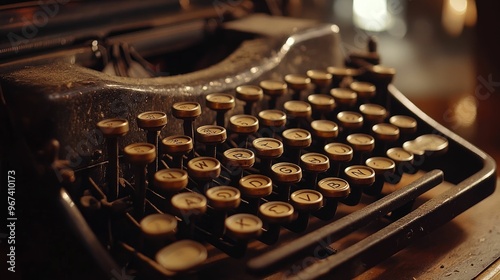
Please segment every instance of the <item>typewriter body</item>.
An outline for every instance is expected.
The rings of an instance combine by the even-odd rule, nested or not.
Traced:
[[[56,257],[65,265],[47,270],[50,275],[84,279],[92,275],[104,279],[269,279],[353,278],[474,205],[495,191],[495,165],[490,157],[428,117],[390,84],[396,70],[383,65],[376,51],[376,42],[367,42],[367,49],[350,55],[342,51],[339,28],[332,24],[272,16],[258,11],[267,11],[266,6],[258,1],[52,2],[52,6],[15,5],[3,9],[2,19],[10,18],[1,35],[12,40],[3,41],[0,50],[2,103],[2,166],[18,170],[22,189],[20,202],[28,222],[25,226],[42,236],[34,239],[48,244],[31,244],[40,251],[34,255],[53,257],[52,248],[67,252]],[[34,24],[44,12],[48,21],[35,27],[37,35],[27,38],[24,31],[30,23],[20,20],[27,13]],[[28,277],[39,274],[41,267],[28,257],[20,265]],[[448,184],[430,197],[421,195],[446,181]],[[352,232],[363,231],[362,237],[354,241],[348,238]],[[25,256],[37,249],[23,248]],[[44,225],[30,224],[40,218]],[[457,159],[468,164],[456,165]]]

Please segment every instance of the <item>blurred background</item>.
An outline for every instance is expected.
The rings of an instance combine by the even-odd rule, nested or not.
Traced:
[[[425,112],[442,124],[480,147],[499,161],[500,157],[500,85],[500,34],[497,30],[500,25],[496,17],[500,10],[500,1],[474,0],[317,0],[312,1],[291,0],[282,2],[286,14],[291,16],[302,17],[335,23],[340,27],[342,39],[342,47],[347,52],[366,48],[366,41],[369,36],[376,36],[383,64],[398,69],[394,83],[396,87]]]

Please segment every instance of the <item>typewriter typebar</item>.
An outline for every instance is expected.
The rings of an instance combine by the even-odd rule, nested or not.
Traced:
[[[297,279],[338,279],[355,277],[445,223],[491,194],[495,187],[495,165],[490,157],[425,115],[391,84],[395,70],[380,63],[374,42],[370,40],[368,50],[343,57],[338,27],[330,24],[313,24],[282,35],[249,36],[226,58],[207,68],[184,74],[151,78],[116,77],[89,68],[83,63],[62,59],[25,67],[11,67],[0,78],[8,125],[24,152],[15,152],[34,176],[27,187],[50,194],[50,203],[58,204],[72,235],[108,279],[124,273],[137,279],[163,279],[193,277],[204,279],[258,279],[269,276]],[[431,197],[422,195],[437,186],[441,189]],[[357,241],[345,238],[360,231]]]

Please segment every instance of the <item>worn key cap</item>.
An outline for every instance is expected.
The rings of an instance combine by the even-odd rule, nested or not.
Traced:
[[[311,123],[312,133],[314,137],[313,136],[313,140],[317,140],[318,146],[322,147],[326,144],[327,144],[329,140],[336,138],[338,135],[338,126],[335,122],[328,120],[316,120],[312,122]]]
[[[332,81],[332,75],[329,73],[323,70],[308,70],[306,73],[307,75],[315,86],[315,93],[324,93],[329,86],[331,85]]]
[[[171,167],[179,168],[183,168],[183,156],[188,154],[189,152],[193,150],[193,142],[191,137],[183,135],[174,135],[166,137],[162,141],[162,149],[164,153],[171,155],[173,159],[173,163]]]
[[[235,115],[230,118],[229,123],[229,127],[228,125],[229,130],[239,135],[237,146],[241,146],[241,143],[243,143],[243,147],[247,147],[248,141],[248,136],[258,131],[259,126],[259,122],[257,118],[251,115]]]
[[[242,177],[239,181],[239,189],[243,197],[247,200],[248,204],[248,208],[247,209],[249,213],[256,214],[259,207],[261,198],[264,198],[272,193],[272,180],[268,177],[264,175],[258,174],[253,174]]]
[[[292,205],[288,203],[280,201],[270,201],[263,204],[259,207],[259,215],[265,224],[265,230],[260,239],[259,240],[267,244],[271,245],[277,242],[279,237],[281,226],[282,225],[290,223],[294,218],[294,209]]]
[[[364,192],[369,195],[376,196],[380,195],[384,184],[386,180],[386,178],[390,178],[394,176],[394,173],[396,165],[394,161],[388,158],[384,157],[371,157],[366,160],[365,165],[373,169],[375,173],[375,181],[373,185],[369,188],[365,188]]]
[[[274,80],[263,80],[265,81],[261,81],[259,85],[263,89],[263,93],[269,97],[268,105],[268,109],[275,109],[276,107],[277,99],[287,93],[287,85],[285,82]]]
[[[387,150],[395,145],[396,141],[399,139],[400,133],[399,128],[391,124],[384,123],[380,123],[372,126],[372,131],[377,143],[376,144],[375,155],[384,155]]]
[[[308,186],[312,189],[316,186],[318,175],[320,173],[326,172],[330,167],[330,163],[328,157],[320,153],[307,153],[301,156],[300,165],[303,169],[305,174],[304,176]]]
[[[399,128],[400,132],[400,138],[398,142],[400,145],[405,142],[409,140],[412,135],[417,131],[417,121],[413,118],[408,116],[400,115],[393,115],[389,120],[390,123],[395,126]]]
[[[210,214],[211,233],[219,237],[223,235],[224,225],[225,220],[227,216],[228,211],[236,208],[240,205],[241,199],[240,191],[234,187],[228,186],[218,186],[210,188],[206,192],[206,196],[209,204],[213,210]]]
[[[383,122],[387,115],[387,110],[383,107],[379,105],[370,103],[366,103],[368,104],[364,104],[360,105],[359,110],[362,114],[365,121],[368,126],[376,124],[381,123]]]
[[[195,119],[201,115],[201,107],[199,103],[195,102],[177,102],[172,105],[172,114],[175,118],[183,120],[184,135],[188,136],[195,141],[194,134],[194,130],[193,123]],[[191,153],[190,158],[194,157],[194,149]]]
[[[275,137],[277,131],[285,126],[287,117],[285,112],[278,110],[264,110],[259,112],[258,116],[259,120],[259,124],[263,126],[258,133],[264,137]]]
[[[135,143],[129,145],[124,148],[124,154],[125,158],[129,163],[133,165],[135,175],[134,177],[135,183],[134,206],[134,210],[139,218],[144,216],[146,195],[146,165],[154,161],[156,157],[156,151],[155,146],[149,143]]]
[[[156,260],[161,266],[170,271],[177,272],[186,272],[194,269],[203,263],[207,259],[208,255],[206,247],[204,245],[192,240],[182,240],[171,244],[158,251],[155,257]]]
[[[275,182],[278,187],[278,196],[281,201],[288,202],[290,198],[290,189],[291,185],[299,182],[302,178],[302,172],[301,168],[297,165],[292,163],[287,162],[275,163],[271,168],[272,172],[272,176],[273,182]]]
[[[231,181],[233,185],[237,185],[244,173],[244,171],[252,167],[255,162],[255,158],[254,154],[251,150],[243,148],[232,148],[227,150],[223,154],[223,160],[227,169],[228,169],[231,175]]]
[[[352,160],[353,156],[353,149],[348,145],[341,143],[337,143],[333,142],[335,143],[330,143],[324,146],[324,150],[326,154],[329,158],[331,162],[331,173],[333,177],[338,177],[340,172],[344,165]]]
[[[334,88],[330,90],[330,94],[334,99],[339,108],[339,110],[351,110],[357,102],[357,93],[349,89],[343,88]]]
[[[345,204],[351,206],[357,205],[359,203],[362,193],[363,189],[371,186],[375,181],[375,172],[372,168],[362,165],[354,165],[346,168],[344,172],[348,182],[351,188],[351,192],[348,197],[341,201]]]
[[[237,240],[248,241],[248,240],[257,238],[262,232],[262,228],[263,224],[261,220],[257,216],[250,214],[243,214],[236,214],[228,217],[225,220],[226,233],[231,237]]]
[[[264,175],[271,175],[271,170],[272,160],[281,157],[284,151],[283,144],[282,142],[276,139],[272,138],[256,138],[252,143],[256,153],[257,157],[259,157],[261,161],[261,167],[260,169]]]
[[[259,101],[263,98],[263,91],[260,87],[252,85],[241,85],[243,86],[238,86],[236,89],[236,98],[245,102],[244,110],[244,114],[248,115],[252,115],[253,104]]]
[[[347,197],[350,193],[350,188],[349,183],[345,180],[340,178],[334,177],[328,177],[319,181],[317,185],[317,190],[323,195],[324,199],[324,206],[313,215],[323,220],[330,220],[334,218],[338,205],[338,201],[343,199]]]
[[[395,162],[396,166],[394,176],[388,180],[389,183],[396,184],[399,182],[403,174],[404,173],[413,174],[417,172],[417,168],[413,164],[414,159],[414,155],[410,152],[400,147],[390,148],[386,153],[387,157],[391,159]]]
[[[142,113],[137,116],[137,123],[140,128],[147,131],[147,142],[154,145],[157,152],[156,159],[152,163],[148,165],[148,172],[149,176],[148,181],[152,183],[154,173],[158,170],[159,154],[158,140],[161,129],[163,129],[167,123],[167,117],[165,113],[160,111],[151,111]]]
[[[284,109],[289,121],[289,127],[297,127],[297,128],[301,127],[301,123],[308,121],[312,114],[312,110],[311,105],[306,102],[302,101],[291,100],[284,103]]]
[[[342,129],[341,134],[339,137],[339,140],[343,140],[349,135],[363,126],[363,122],[364,120],[362,115],[356,112],[348,111],[342,111],[337,114],[337,117],[338,123]]]
[[[284,77],[284,79],[288,86],[293,92],[292,95],[292,99],[295,100],[300,100],[301,98],[301,92],[309,87],[310,83],[311,83],[311,79],[306,76],[297,74],[289,74]]]
[[[296,220],[287,226],[289,229],[295,232],[302,232],[307,229],[309,221],[309,217],[310,213],[314,212],[320,209],[323,205],[323,197],[321,193],[317,191],[313,190],[305,189],[295,191],[291,194],[290,201],[294,208],[298,212],[298,216]]]
[[[226,129],[222,126],[208,125],[197,127],[196,132],[196,137],[197,141],[205,145],[205,156],[216,157],[216,147],[226,141],[227,137]]]
[[[350,84],[350,89],[357,93],[358,99],[363,102],[367,102],[375,97],[376,91],[376,86],[372,84],[367,82],[363,82],[355,81]]]
[[[300,158],[301,150],[310,146],[312,142],[312,138],[310,133],[306,130],[298,128],[294,128],[286,130],[282,133],[283,138],[283,142],[285,145],[287,150],[290,154],[289,155],[290,161],[295,163],[299,163]]]
[[[312,94],[314,95],[310,95],[306,98],[311,105],[314,119],[325,119],[327,115],[333,111],[335,107],[335,101],[333,97],[325,94]]]
[[[212,180],[216,178],[220,175],[221,171],[221,167],[220,163],[216,158],[210,157],[198,157],[189,161],[187,165],[188,171],[189,176],[196,180],[198,184],[199,190],[203,192],[210,187]]]
[[[375,141],[373,137],[367,134],[359,133],[355,133],[357,134],[352,134],[348,135],[346,139],[347,143],[351,146],[354,152],[354,162],[359,164],[363,164],[365,156],[371,152],[372,152],[375,146]]]
[[[118,198],[119,194],[119,186],[118,182],[119,176],[118,153],[118,138],[127,134],[129,130],[129,124],[127,120],[123,119],[106,119],[97,123],[97,127],[103,134],[106,139],[107,150],[108,156],[108,164],[106,169],[107,193],[107,197],[110,202]]]
[[[177,227],[177,221],[175,217],[171,215],[167,214],[151,214],[141,219],[140,224],[141,230],[143,234],[147,239],[151,239],[155,241],[165,241],[173,239],[175,235]]]
[[[234,108],[235,104],[235,99],[232,95],[220,93],[213,93],[215,94],[210,94],[206,96],[206,106],[212,110],[216,111],[216,122],[217,126],[225,127],[225,113]]]
[[[154,185],[161,193],[165,194],[173,194],[178,192],[184,189],[188,184],[188,174],[185,170],[176,168],[171,168],[167,169],[163,169],[156,172],[154,176]]]

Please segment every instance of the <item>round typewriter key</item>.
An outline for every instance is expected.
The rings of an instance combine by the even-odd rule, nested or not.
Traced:
[[[375,104],[367,103],[369,104],[364,104],[360,105],[359,109],[363,116],[366,121],[371,124],[375,124],[383,122],[387,115],[387,112],[385,108],[379,105]]]
[[[358,204],[360,200],[363,189],[371,186],[375,181],[375,172],[372,168],[362,165],[354,165],[346,168],[344,172],[349,183],[351,188],[351,194],[346,198],[342,202],[347,205],[353,206]]]
[[[378,81],[379,81],[385,85],[388,85],[392,80],[396,73],[396,72],[395,68],[379,65],[374,65],[372,66],[367,68],[368,72],[373,80]]]
[[[225,223],[226,230],[228,235],[235,239],[240,240],[247,240],[257,238],[261,234],[262,230],[263,223],[257,216],[250,214],[236,214],[226,218]]]
[[[338,133],[338,126],[335,122],[327,120],[316,120],[312,122],[311,121],[311,125],[313,134],[319,138],[326,139],[333,138],[337,137]]]
[[[174,216],[167,214],[152,214],[143,218],[140,223],[142,233],[148,238],[157,239],[168,239],[172,238],[175,234],[177,226],[177,220]]]
[[[319,118],[324,117],[325,114],[331,112],[335,107],[335,102],[334,98],[328,95],[324,94],[313,94],[308,96],[308,102],[311,104],[312,110],[316,117],[314,118]]]
[[[191,137],[183,135],[174,135],[166,137],[162,141],[162,148],[163,152],[168,154],[172,156],[173,160],[172,167],[179,168],[183,167],[183,156],[193,150],[193,142]]]
[[[354,134],[348,135],[346,139],[350,146],[353,148],[354,152],[370,152],[374,149],[375,145],[375,141],[373,137],[367,134],[359,133]]]
[[[339,104],[340,108],[344,109],[348,109],[355,105],[357,101],[357,93],[349,89],[341,88],[334,88],[330,90],[330,94],[334,99],[337,104]]]
[[[138,115],[137,118],[137,123],[140,128],[147,130],[159,131],[162,128],[167,124],[167,116],[164,112],[158,111],[148,111],[150,112],[145,112]]]
[[[234,209],[238,207],[240,203],[240,191],[234,187],[228,186],[216,186],[218,187],[213,187],[207,190],[206,193],[209,205],[218,210],[225,210]]]
[[[165,247],[157,252],[155,259],[161,266],[170,271],[177,272],[182,272],[192,270],[196,268],[206,260],[208,255],[207,250],[205,246],[195,241],[189,240],[182,240],[174,243],[170,245]]]
[[[284,79],[290,89],[292,89],[293,93],[292,98],[294,100],[300,100],[300,92],[308,88],[311,82],[310,78],[306,76],[297,74],[287,74]]]
[[[243,148],[232,148],[225,151],[224,152],[224,157],[225,163],[229,165],[230,166],[237,166],[246,169],[252,167],[255,162],[255,158],[254,154],[251,150]]]
[[[201,115],[201,107],[199,103],[195,102],[177,102],[179,103],[174,103],[172,106],[172,112],[173,116],[179,119],[192,119],[196,118]]]
[[[399,128],[393,125],[385,123],[380,123],[373,126],[372,129],[376,139],[381,141],[388,142],[392,142],[396,141],[399,137]]]
[[[268,177],[263,175],[257,174],[248,175],[243,177],[239,180],[239,185],[241,193],[245,196],[249,197],[253,197],[260,198],[265,197],[271,194],[272,190],[272,180]]]
[[[236,133],[245,134],[249,134],[257,132],[257,131],[259,127],[259,123],[257,118],[251,115],[235,115],[230,118],[229,126],[229,130],[230,130]]]
[[[192,192],[184,192],[174,195],[171,199],[171,203],[174,208],[174,210],[183,220],[188,218],[190,216],[198,216],[206,212],[207,206],[207,201],[206,197],[198,193]]]
[[[395,184],[399,182],[404,172],[411,174],[417,173],[417,168],[413,166],[414,156],[411,152],[405,150],[405,149],[398,147],[389,149],[386,153],[387,157],[394,161],[396,165],[395,172],[394,176],[386,179],[389,183]]]
[[[350,84],[350,89],[357,93],[357,95],[359,99],[368,100],[374,97],[376,93],[376,89],[375,85],[372,84],[367,82],[362,82],[356,81]]]
[[[435,155],[439,155],[446,152],[448,148],[448,140],[441,136],[433,134],[426,134],[418,137],[414,140],[405,142],[403,145],[404,149],[414,154],[414,155],[423,156],[424,154]]]
[[[296,191],[291,194],[291,202],[295,209],[302,211],[315,211],[321,208],[323,204],[323,196],[320,192],[313,190],[303,190],[305,189]]]
[[[284,151],[282,142],[276,139],[272,138],[256,138],[252,143],[255,150],[256,155],[261,159],[261,168],[262,174],[266,175],[270,175],[271,171],[270,169],[272,164],[272,159],[278,158],[282,155]]]
[[[284,108],[287,115],[288,116],[290,116],[294,118],[305,118],[310,117],[312,112],[311,105],[306,102],[302,101],[292,100],[293,101],[288,101],[284,103]]]
[[[145,208],[146,182],[146,165],[151,162],[155,160],[156,156],[156,150],[153,144],[145,143],[135,143],[129,145],[124,148],[124,153],[125,159],[133,165],[134,172],[135,174],[134,179],[135,183],[134,206],[134,210],[140,218],[144,215]]]
[[[187,165],[188,171],[189,176],[198,181],[200,190],[203,190],[209,187],[211,181],[219,176],[221,172],[221,167],[220,162],[216,159],[212,157],[198,157],[189,161]]]
[[[318,173],[326,172],[330,167],[330,163],[328,157],[320,153],[307,153],[302,155],[300,159],[300,166],[304,169],[305,173],[305,180],[308,184],[309,188],[313,189],[317,181]]]
[[[351,160],[353,156],[353,149],[349,146],[345,144],[341,143],[330,143],[326,145],[325,144],[324,150],[329,158],[333,161],[343,162],[347,162]]]
[[[188,175],[186,171],[181,169],[173,168],[163,169],[156,172],[154,176],[154,184],[157,188],[162,190],[168,193],[175,193],[185,188],[188,184]]]
[[[216,158],[216,146],[226,141],[227,137],[226,130],[223,126],[208,125],[204,125],[206,126],[201,126],[196,129],[196,135],[197,141],[205,145],[205,155]]]
[[[359,76],[361,73],[361,71],[357,69],[352,68],[338,67],[327,67],[327,72],[331,74],[332,74],[332,81],[333,79],[332,86],[333,88],[337,88],[344,87],[350,83],[353,77]]]
[[[350,193],[350,187],[347,181],[343,179],[334,177],[328,177],[319,181],[317,185],[317,189],[324,197],[324,206],[320,210],[315,213],[315,216],[323,220],[329,220],[333,219],[337,209],[338,204],[338,200],[348,197]]]
[[[103,133],[105,137],[116,137],[123,136],[128,133],[129,129],[129,125],[128,120],[115,118],[116,119],[106,119],[101,121],[97,123],[97,126],[102,133]]]
[[[154,174],[158,169],[158,161],[160,157],[158,146],[158,140],[161,129],[167,124],[167,117],[165,113],[160,111],[151,111],[142,113],[137,116],[137,123],[139,127],[147,131],[147,142],[154,145],[157,152],[156,158],[153,162],[148,165],[148,181],[152,183]]]
[[[292,163],[284,162],[274,164],[271,168],[273,181],[278,185],[278,192],[280,200],[285,202],[289,200],[290,189],[290,185],[297,183],[302,179],[302,172],[301,168],[297,165]]]
[[[340,126],[346,129],[355,129],[360,128],[363,124],[363,117],[360,113],[348,111],[344,111],[337,114],[337,118],[339,122]]]
[[[268,104],[268,108],[273,110],[276,106],[276,104],[277,98],[283,95],[287,92],[287,85],[285,82],[273,80],[265,80],[260,82],[260,87],[262,88],[265,95],[269,96],[270,99]]]
[[[298,128],[293,128],[295,129],[290,129],[283,131],[282,135],[284,144],[287,148],[287,153],[290,153],[289,157],[292,162],[299,163],[300,159],[301,149],[306,148],[310,146],[312,142],[312,138],[310,133],[306,130]]]
[[[286,123],[286,115],[283,111],[277,110],[264,110],[258,113],[258,115],[260,123],[265,126],[272,127],[281,127],[285,125]]]
[[[290,204],[285,202],[277,201],[270,201],[263,204],[259,207],[259,213],[263,220],[268,223],[273,224],[281,224],[288,223],[292,221],[294,217],[294,207]]]
[[[206,106],[212,110],[216,111],[216,124],[219,126],[225,126],[225,113],[230,110],[234,108],[235,104],[235,99],[232,95],[220,93],[213,93],[215,94],[210,94],[206,96]]]
[[[116,199],[119,195],[119,176],[118,153],[118,142],[117,137],[124,136],[129,130],[129,124],[127,120],[123,119],[106,119],[97,123],[97,127],[103,134],[106,139],[106,143],[108,156],[108,165],[106,169],[107,193],[107,197],[110,202]]]
[[[252,115],[252,108],[254,103],[261,100],[263,96],[263,91],[260,87],[252,85],[241,85],[243,86],[238,86],[236,89],[236,98],[245,102],[246,102],[245,106],[244,107],[244,113],[248,115]]]
[[[318,93],[322,93],[323,89],[331,85],[332,79],[332,75],[329,73],[325,71],[321,70],[309,70],[306,72],[307,76],[311,79],[311,81],[315,86],[315,92]]]
[[[400,115],[393,115],[389,120],[390,123],[395,126],[399,128],[400,132],[403,134],[408,134],[415,133],[417,129],[417,121],[413,118],[408,116]]]
[[[292,193],[290,199],[291,203],[298,212],[298,216],[296,220],[292,223],[287,226],[291,230],[294,232],[302,232],[307,229],[309,221],[309,213],[319,210],[323,205],[323,198],[322,194],[317,191],[313,190],[305,189],[301,189],[303,190],[298,190]]]
[[[365,193],[370,195],[377,196],[381,193],[386,178],[392,178],[394,175],[395,167],[396,167],[395,163],[391,159],[384,157],[372,157],[367,159],[365,163],[366,165],[374,170],[375,174],[375,181],[372,187],[365,189]]]

